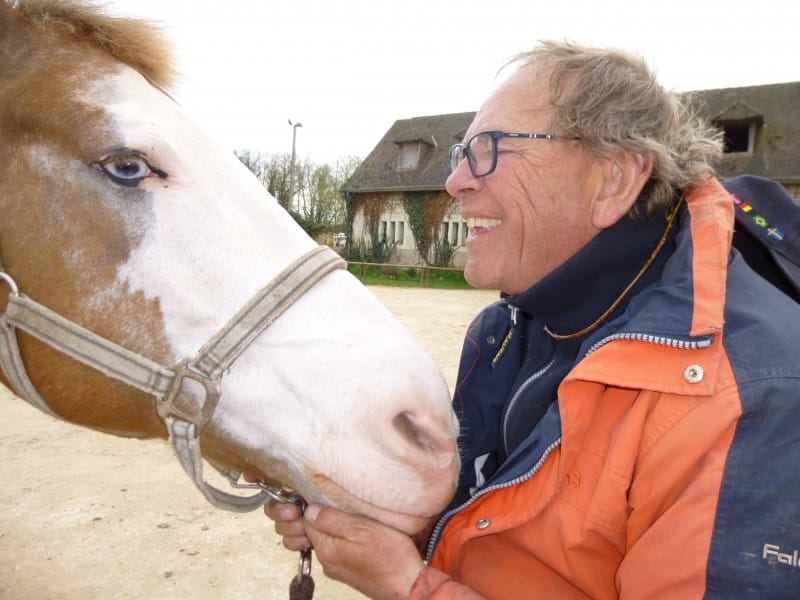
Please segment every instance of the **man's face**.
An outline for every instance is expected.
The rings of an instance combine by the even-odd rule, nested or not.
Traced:
[[[600,231],[592,225],[591,212],[593,203],[602,189],[603,182],[599,161],[583,149],[580,140],[504,138],[498,141],[498,156],[496,170],[488,176],[476,178],[472,174],[466,160],[462,160],[447,180],[446,188],[450,195],[461,200],[461,214],[467,221],[470,233],[466,244],[468,255],[465,271],[466,280],[475,287],[496,289],[511,294],[519,293],[529,288],[571,257]],[[478,132],[496,130],[511,132],[564,134],[560,131],[549,131],[552,108],[549,102],[548,73],[534,66],[525,66],[500,85],[480,109],[465,136],[465,142]]]

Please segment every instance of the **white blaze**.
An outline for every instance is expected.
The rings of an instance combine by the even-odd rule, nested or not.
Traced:
[[[319,283],[252,344],[223,379],[223,396],[213,421],[235,440],[251,449],[266,462],[277,459],[302,477],[321,475],[369,503],[411,513],[426,505],[420,489],[446,471],[451,479],[457,468],[434,468],[405,448],[393,427],[393,417],[404,412],[418,416],[420,425],[445,437],[454,435],[455,428],[445,383],[434,365],[388,311],[347,272],[336,272]],[[165,323],[166,337],[176,357],[191,357],[261,288],[294,259],[316,246],[230,151],[223,152],[183,117],[175,103],[126,67],[116,77],[103,83],[102,94],[128,149],[143,153],[151,165],[167,173],[167,178],[150,177],[137,187],[152,193],[151,218],[141,243],[118,272],[118,281],[159,301]],[[312,499],[324,497],[304,480],[289,481]]]

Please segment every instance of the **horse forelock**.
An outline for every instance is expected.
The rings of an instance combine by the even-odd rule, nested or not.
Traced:
[[[55,41],[69,41],[100,50],[114,59],[132,67],[154,85],[163,89],[170,89],[176,78],[171,46],[159,25],[143,19],[114,16],[104,13],[100,6],[84,0],[19,0],[10,4],[23,19],[38,33],[49,37]]]

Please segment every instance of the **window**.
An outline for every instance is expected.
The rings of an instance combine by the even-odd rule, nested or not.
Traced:
[[[724,136],[724,153],[745,153],[753,151],[755,132],[755,123],[751,121],[740,121],[736,122],[725,122],[721,124]]]
[[[402,245],[404,241],[404,222],[402,221],[397,222],[396,236],[395,240],[398,245]]]
[[[387,228],[388,224],[387,221],[381,221],[381,223],[379,233],[379,239],[382,241],[387,241],[387,235],[388,231]]]
[[[727,107],[717,115],[711,118],[711,122],[722,131],[724,144],[723,148],[724,154],[751,154],[755,152],[758,141],[758,131],[764,123],[764,117],[760,110],[755,109],[741,101],[737,101]]]
[[[440,240],[443,242],[455,247],[463,246],[468,236],[468,228],[466,222],[460,221],[443,221],[440,228]]]
[[[420,156],[420,148],[421,144],[418,140],[411,142],[405,142],[398,144],[398,153],[397,170],[404,170],[415,169],[418,164]]]

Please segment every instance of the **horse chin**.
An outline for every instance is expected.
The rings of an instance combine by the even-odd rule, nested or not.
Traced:
[[[430,515],[416,515],[399,512],[373,504],[354,495],[324,475],[316,475],[309,480],[316,489],[316,493],[310,492],[305,499],[311,503],[318,502],[322,504],[329,505],[349,513],[366,517],[382,523],[410,535],[414,535],[424,530],[438,511]],[[321,493],[321,499],[314,498]]]

